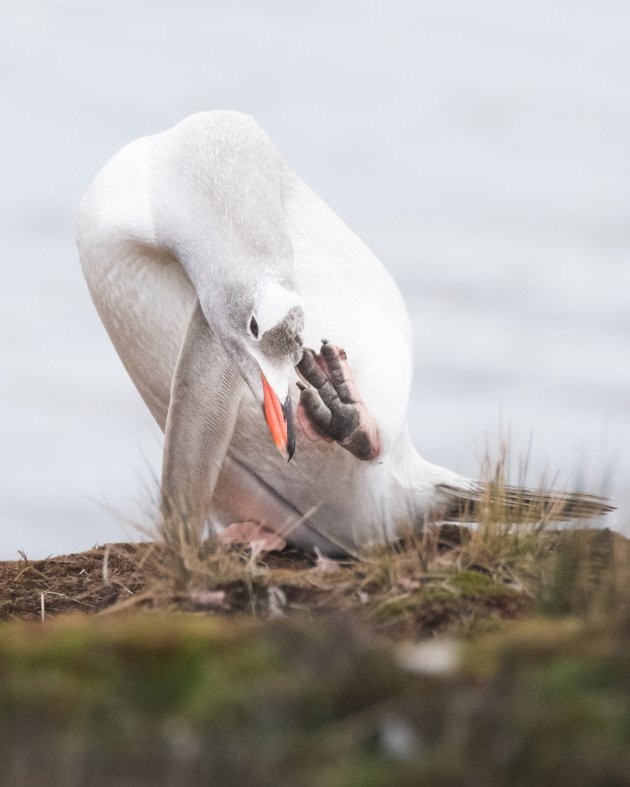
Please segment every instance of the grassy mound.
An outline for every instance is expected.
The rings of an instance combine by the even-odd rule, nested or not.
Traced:
[[[608,531],[511,531],[485,527],[471,532],[450,528],[428,531],[422,539],[357,560],[333,561],[292,551],[255,558],[245,551],[206,544],[202,553],[175,560],[164,545],[112,545],[79,555],[0,565],[0,751],[3,785],[174,785],[187,784],[352,785],[627,784],[630,771],[630,666],[629,541]]]
[[[0,747],[4,785],[177,785],[181,784],[358,785],[627,784],[630,762],[630,652],[626,627],[598,628],[576,619],[530,620],[466,645],[442,644],[454,658],[453,667],[436,675],[425,650],[431,645],[389,646],[347,620],[324,618],[314,621],[279,619],[265,624],[186,614],[134,614],[117,616],[68,618],[47,624],[6,624],[0,639]]]
[[[110,545],[80,555],[0,564],[0,783],[10,785],[179,785],[183,784],[330,785],[439,785],[628,784],[630,775],[630,541],[608,531],[503,528],[490,522],[472,532],[451,527],[428,529],[422,538],[341,562],[289,550],[265,556],[212,543],[193,553],[158,544]]]

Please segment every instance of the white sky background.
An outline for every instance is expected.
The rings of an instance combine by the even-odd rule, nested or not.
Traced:
[[[99,167],[122,145],[140,135],[164,129],[196,110],[233,107],[258,118],[291,165],[377,253],[399,282],[410,310],[415,336],[415,381],[409,417],[414,441],[425,458],[474,477],[487,444],[496,450],[501,424],[517,460],[531,443],[529,481],[559,474],[558,486],[581,485],[613,494],[621,509],[609,522],[630,524],[630,5],[624,0],[383,2],[215,2],[3,0],[0,17],[0,559],[15,557],[20,547],[33,557],[79,549],[127,536],[107,506],[133,518],[159,468],[161,438],[108,341],[90,301],[74,247],[74,217],[80,197]]]

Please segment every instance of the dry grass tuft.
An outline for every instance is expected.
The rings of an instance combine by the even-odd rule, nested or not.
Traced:
[[[226,546],[213,539],[202,542],[171,522],[163,526],[162,559],[150,585],[154,605],[172,608],[205,610],[215,614],[263,615],[332,613],[359,616],[390,636],[417,636],[447,629],[466,634],[498,625],[501,620],[515,618],[534,608],[539,599],[548,599],[560,565],[553,553],[566,542],[556,525],[568,512],[606,510],[605,502],[593,496],[550,492],[543,487],[535,491],[509,486],[507,451],[503,450],[497,462],[485,461],[485,480],[477,486],[475,500],[467,500],[468,511],[460,511],[465,522],[475,515],[476,523],[470,527],[455,523],[427,524],[421,534],[413,532],[395,544],[369,550],[341,561],[290,549],[278,554],[263,554],[245,547]],[[588,565],[590,542],[581,560]],[[565,537],[573,544],[570,530]]]
[[[466,635],[493,628],[538,608],[549,614],[608,614],[619,609],[630,576],[628,540],[607,531],[580,528],[556,529],[557,509],[548,502],[556,498],[544,490],[523,493],[519,502],[506,482],[507,462],[504,453],[495,464],[487,463],[487,480],[478,487],[483,492],[475,502],[478,524],[468,527],[453,523],[427,525],[421,534],[412,533],[398,542],[339,561],[289,548],[277,553],[219,543],[218,539],[191,538],[187,528],[167,523],[151,545],[111,545],[87,553],[31,563],[27,560],[0,565],[5,595],[0,594],[0,618],[41,616],[40,599],[44,598],[46,619],[72,609],[84,612],[115,612],[132,607],[193,611],[213,615],[243,615],[261,617],[284,615],[311,616],[327,613],[363,618],[373,629],[394,638],[425,636],[442,631]]]

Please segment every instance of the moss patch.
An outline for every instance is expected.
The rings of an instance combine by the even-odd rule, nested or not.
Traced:
[[[531,600],[522,593],[495,581],[483,573],[466,569],[447,577],[439,583],[425,583],[423,587],[413,592],[376,601],[373,605],[372,614],[379,631],[398,638],[411,637],[420,633],[426,636],[447,631],[461,635],[468,636],[497,628],[503,620],[513,620],[522,616],[531,609]]]

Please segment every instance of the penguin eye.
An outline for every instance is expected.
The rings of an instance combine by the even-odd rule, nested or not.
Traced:
[[[252,316],[251,319],[249,326],[252,335],[256,338],[258,338],[258,335],[259,331],[257,322],[254,316]]]

